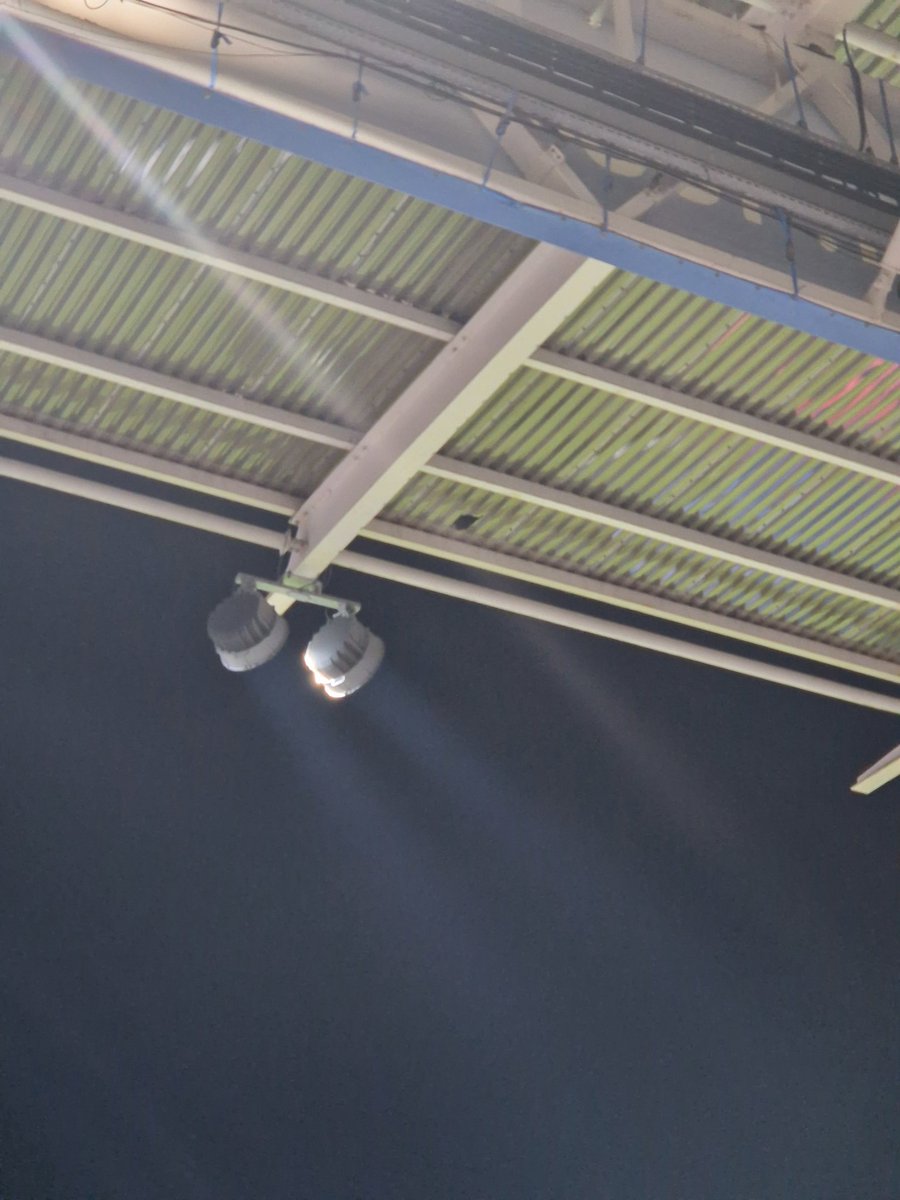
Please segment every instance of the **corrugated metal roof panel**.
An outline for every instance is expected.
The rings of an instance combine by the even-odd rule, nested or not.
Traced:
[[[669,520],[687,527],[892,585],[900,582],[900,491],[889,485],[684,418],[664,413],[623,398],[529,369],[520,369],[451,442],[446,452],[451,456],[549,486]]]
[[[222,276],[219,272],[173,256],[8,204],[0,204],[0,235],[8,248],[0,281],[0,321],[12,327],[279,407],[362,429],[372,422],[440,348],[431,340],[334,307],[259,284]]]
[[[5,59],[0,86],[0,104],[10,116],[0,153],[1,169],[109,207],[177,225],[182,217],[218,242],[412,303],[461,320],[472,314],[531,247],[527,240],[458,215],[164,111],[78,83],[71,83],[93,108],[98,121],[79,121],[63,100],[22,62]]]
[[[662,595],[713,612],[731,616],[900,662],[900,613],[741,566],[714,560],[684,549],[664,545],[635,534],[599,527],[591,522],[463,485],[420,476],[397,497],[382,514],[389,521],[575,572],[590,579],[612,582],[654,596]],[[454,522],[462,515],[478,517],[463,534],[454,528]]]
[[[885,362],[668,287],[618,271],[557,332],[549,343],[555,350],[677,389],[698,397],[888,457],[900,457],[900,365]]]
[[[301,497],[323,480],[341,456],[339,451],[178,404],[38,362],[0,352],[0,373],[5,383],[0,395],[0,412],[56,429],[63,429],[110,445],[142,450],[168,461],[199,467],[229,478],[258,484]]]

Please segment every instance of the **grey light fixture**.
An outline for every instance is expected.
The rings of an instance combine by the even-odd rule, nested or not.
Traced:
[[[237,590],[217,606],[208,620],[207,631],[224,666],[230,671],[246,671],[262,665],[276,656],[287,640],[288,624],[273,603],[282,611],[294,603],[312,604],[334,610],[333,614],[311,640],[302,659],[316,682],[331,698],[343,698],[355,692],[372,678],[384,657],[384,642],[364,626],[357,616],[360,606],[357,602],[323,594],[317,581],[285,576],[278,582],[241,574],[236,577]]]
[[[370,680],[380,665],[384,656],[384,642],[361,623],[355,615],[337,614],[327,620],[325,624],[312,638],[303,657],[305,664],[311,672],[314,680],[331,698],[343,698],[355,692]]]
[[[207,632],[223,665],[230,671],[239,672],[251,670],[273,659],[283,647],[289,632],[288,624],[267,602],[264,596],[254,589],[241,587],[213,610],[207,622]]]

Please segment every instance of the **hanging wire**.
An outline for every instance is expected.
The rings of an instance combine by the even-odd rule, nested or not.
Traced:
[[[368,94],[367,90],[363,82],[364,60],[362,56],[359,57],[357,77],[352,88],[353,120],[351,138],[356,141],[358,132],[362,98]]]
[[[795,258],[796,258],[790,218],[782,209],[777,209],[776,214],[782,227],[785,238],[785,257],[789,265],[792,283],[793,294],[796,298],[799,294],[799,282]]]
[[[649,0],[644,0],[642,16],[641,35],[640,48],[637,60],[638,65],[645,66],[646,47],[648,27]]]
[[[868,134],[861,79],[859,72],[854,61],[848,41],[845,27],[842,34],[843,43],[851,76],[852,86],[857,109],[860,131],[858,150],[863,152],[868,150]]]
[[[783,40],[783,47],[784,55],[799,115],[799,127],[803,129],[808,129],[808,125],[805,117],[801,94],[798,86],[797,75],[792,58],[787,40],[785,37]]]
[[[890,149],[890,162],[894,165],[898,165],[898,158],[888,105],[884,80],[880,77],[878,81],[881,100],[884,121],[889,141]]]

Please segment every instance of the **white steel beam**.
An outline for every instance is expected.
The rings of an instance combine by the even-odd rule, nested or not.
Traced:
[[[51,216],[248,280],[324,303],[443,341],[449,341],[457,331],[456,323],[402,302],[379,296],[355,287],[215,243],[192,230],[181,229],[145,219],[0,172],[0,200]]]
[[[866,7],[865,0],[805,0],[802,10],[803,16],[807,23],[814,27],[831,33],[835,36],[839,36],[841,29],[856,18]]]
[[[676,415],[900,487],[900,464],[794,429],[606,368],[539,348],[523,364],[542,372],[630,399],[640,404]],[[0,326],[0,352],[9,352],[237,420],[346,451],[357,444],[362,434],[321,420],[309,418],[175,378],[35,335]]]
[[[468,581],[457,580],[345,550],[335,558],[336,566],[441,594],[481,604],[504,611],[711,666],[882,711],[900,715],[900,698],[809,675],[799,671],[749,659],[715,648],[688,643],[672,637],[616,624],[606,619],[553,606],[531,598],[500,591]],[[277,532],[73,476],[30,464],[0,457],[0,478],[12,479],[143,514],[270,549],[280,550],[282,538]]]
[[[613,505],[436,454],[422,470],[426,474],[500,495],[607,527],[615,528],[715,558],[888,608],[900,609],[900,593],[892,589],[762,550]],[[285,516],[293,515],[299,505],[297,498],[139,452],[0,414],[0,437],[218,497]]]
[[[263,487],[233,479],[199,468],[169,461],[163,458],[6,415],[0,413],[0,438],[139,476],[287,517],[296,510],[296,498]]]
[[[771,649],[785,652],[835,667],[857,672],[894,683],[900,683],[900,665],[793,634],[705,610],[691,605],[590,578],[570,571],[473,545],[463,541],[376,519],[360,533],[362,537],[407,550],[417,551],[475,569],[484,570],[531,585],[546,587],[715,634],[719,634]]]
[[[336,426],[165,375],[160,373],[27,333],[0,327],[0,352],[5,351],[165,399],[277,432],[345,450],[353,444],[353,435]]]
[[[282,534],[218,515],[204,512],[170,502],[39,466],[6,458],[0,458],[0,477],[30,483],[75,496],[96,501],[134,512],[279,551],[283,548],[284,539]]]
[[[868,453],[834,443],[823,438],[682,393],[648,381],[640,381],[616,371],[540,349],[529,364],[542,371],[633,400],[646,406],[693,419],[728,432],[740,435],[835,466],[841,467],[896,486],[900,484],[900,464]]]
[[[851,788],[853,792],[864,794],[870,794],[890,781],[900,777],[900,746],[897,747],[860,775]]]
[[[310,273],[299,273],[257,257],[240,254],[205,241],[200,251],[176,231],[0,174],[0,197],[136,242],[278,288],[310,296],[327,303],[447,343],[461,330],[457,323],[415,307],[378,296],[349,285],[335,283]],[[617,372],[605,372],[606,380],[593,384],[589,372],[600,372],[575,360],[540,350],[531,355],[526,364],[542,371],[611,390],[637,401],[674,412],[681,406],[684,415],[824,461],[900,485],[900,466],[758,418],[746,418],[724,407],[698,401],[670,389],[657,389]],[[195,389],[138,368],[132,368],[40,338],[0,327],[0,348],[189,403],[214,395],[209,389]],[[886,250],[882,271],[866,304],[859,303],[857,316],[879,303],[891,282],[895,265],[900,271],[900,251],[894,237]],[[231,415],[271,428],[271,408],[242,401]],[[629,211],[645,211],[659,197],[643,191],[611,215],[625,219]],[[524,138],[512,137],[518,155],[548,154],[525,129],[520,131]],[[348,449],[346,432],[335,441],[314,432],[325,423],[295,419],[308,426],[310,438]],[[590,194],[575,174],[566,168],[564,183],[568,191]],[[537,160],[521,158],[522,167],[539,170]],[[127,380],[137,372],[153,385]],[[237,398],[221,396],[226,410]],[[290,423],[290,414],[282,414],[281,425]]]
[[[337,466],[295,515],[299,547],[291,556],[291,572],[316,578],[402,487],[494,393],[579,304],[589,297],[614,268],[547,245],[539,245],[508,277],[450,343],[432,361]]]
[[[745,567],[894,610],[900,610],[900,592],[781,555],[750,547],[665,520],[491,470],[438,456],[432,459],[425,469],[428,473],[567,515],[601,526],[617,529]]]

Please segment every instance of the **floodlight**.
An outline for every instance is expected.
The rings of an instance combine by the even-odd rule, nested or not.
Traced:
[[[372,678],[384,658],[384,642],[370,631],[352,614],[340,613],[328,619],[323,627],[312,638],[304,654],[304,662],[311,672],[316,683],[332,698],[343,698],[355,692]]]
[[[289,629],[286,620],[277,614],[261,593],[242,586],[214,609],[207,623],[207,632],[223,665],[230,671],[241,672],[251,670],[264,664],[274,658],[287,640]]]
[[[373,677],[384,656],[384,643],[357,619],[360,603],[324,594],[318,580],[285,575],[277,582],[245,574],[236,576],[237,591],[217,606],[208,620],[207,631],[224,666],[231,671],[247,671],[266,663],[280,651],[288,636],[288,626],[280,612],[294,603],[310,604],[331,609],[335,613],[311,640],[303,658],[315,681],[331,698],[342,698],[355,692]],[[278,612],[265,598],[267,594],[283,606]]]

